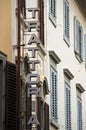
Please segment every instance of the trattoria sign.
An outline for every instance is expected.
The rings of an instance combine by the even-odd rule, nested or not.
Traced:
[[[38,59],[37,61],[36,55],[36,51],[39,51],[38,47],[37,49],[37,44],[40,44],[40,41],[38,37],[37,32],[41,31],[40,30],[40,22],[36,20],[38,19],[36,17],[40,10],[38,9],[40,8],[29,8],[28,11],[29,12],[31,13],[31,21],[29,20],[27,21],[28,25],[28,30],[30,38],[29,39],[28,43],[29,47],[28,50],[31,54],[31,57],[29,61],[28,60],[28,64],[30,64],[31,68],[31,73],[28,74],[28,82],[27,80],[28,84],[28,97],[31,97],[31,101],[35,104],[36,104],[37,100],[36,102],[36,97],[39,97],[39,88],[37,87],[40,81],[40,77],[39,74],[36,73],[36,65],[40,63]],[[34,124],[36,128],[37,125],[40,125],[39,120],[37,118],[35,109],[36,108],[32,108],[31,113],[31,117],[28,117],[28,120],[27,125],[31,125],[33,128]],[[35,107],[35,105],[33,105],[33,107]],[[31,31],[34,30],[36,31]]]

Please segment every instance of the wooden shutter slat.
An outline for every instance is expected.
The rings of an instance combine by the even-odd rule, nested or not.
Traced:
[[[5,106],[5,130],[16,130],[17,128],[17,110],[16,106],[17,107],[16,102],[17,98],[16,100],[17,95],[16,97],[17,93],[16,89],[17,91],[16,81],[16,65],[12,63],[8,62],[6,64],[6,91]]]

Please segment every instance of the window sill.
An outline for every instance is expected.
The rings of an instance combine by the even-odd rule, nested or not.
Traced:
[[[52,126],[53,125],[56,129],[60,129],[59,128],[58,122],[57,122],[52,119],[51,120],[50,122]]]
[[[56,29],[56,19],[55,21],[56,17],[55,19],[52,15],[49,15],[49,18],[50,20]]]
[[[45,56],[47,52],[46,51],[43,45],[41,43],[37,45],[41,53]]]
[[[80,57],[78,53],[76,52],[75,51],[75,55],[76,59],[80,62],[78,63],[82,63],[83,61]]]
[[[70,47],[70,45],[69,38],[68,40],[66,36],[64,36],[64,40],[68,47]]]

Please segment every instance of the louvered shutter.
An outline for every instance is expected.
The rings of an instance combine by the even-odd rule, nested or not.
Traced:
[[[45,130],[49,130],[49,106],[46,102],[44,105],[44,126],[45,124],[44,128]]]
[[[26,7],[25,3],[26,5],[25,0],[20,0],[20,7],[21,11],[25,18],[26,14]]]
[[[70,95],[70,89],[67,84],[65,84],[66,94],[66,130],[71,130],[71,108]]]
[[[86,66],[86,33],[84,36],[84,54],[85,64],[85,68]]]
[[[37,98],[37,118],[40,124],[39,126],[38,124],[38,130],[41,130],[41,117],[42,119],[41,114],[41,97],[37,97],[36,100]]]
[[[12,63],[8,62],[6,64],[6,94],[5,103],[6,101],[5,106],[5,130],[17,130],[17,104],[16,106],[17,98],[17,93],[16,89],[17,91],[16,80],[16,65]]]
[[[40,11],[39,15],[40,27],[40,39],[43,46],[44,44],[44,1],[43,0],[39,0],[39,5]]]
[[[80,53],[81,57],[82,62],[84,59],[84,47],[83,36],[84,36],[83,33],[83,29],[84,28],[80,27],[81,31],[81,41],[80,42],[81,46],[80,50],[81,49]]]
[[[31,130],[31,124],[29,125],[27,124],[31,116],[32,105],[31,98],[32,97],[28,97],[28,85],[26,85],[26,126],[27,130]]]
[[[57,123],[57,74],[55,70],[51,67],[51,94],[52,92],[51,99],[51,113],[52,119],[56,121]]]
[[[56,17],[56,0],[50,0],[50,13],[55,20]]]
[[[80,24],[75,15],[74,20],[74,47],[75,53],[79,54],[79,30]]]
[[[65,36],[69,42],[69,5],[67,1],[65,0],[64,5],[64,30]]]
[[[56,17],[56,0],[53,0],[53,15],[55,19]]]
[[[79,98],[78,100],[78,130],[82,130],[82,104]]]
[[[69,41],[69,5],[67,5],[67,38]]]

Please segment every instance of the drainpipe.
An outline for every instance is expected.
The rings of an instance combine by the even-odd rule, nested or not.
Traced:
[[[18,3],[17,2],[18,6],[18,42],[17,55],[17,130],[20,130],[20,37],[21,39],[20,34],[20,0],[17,1]]]

